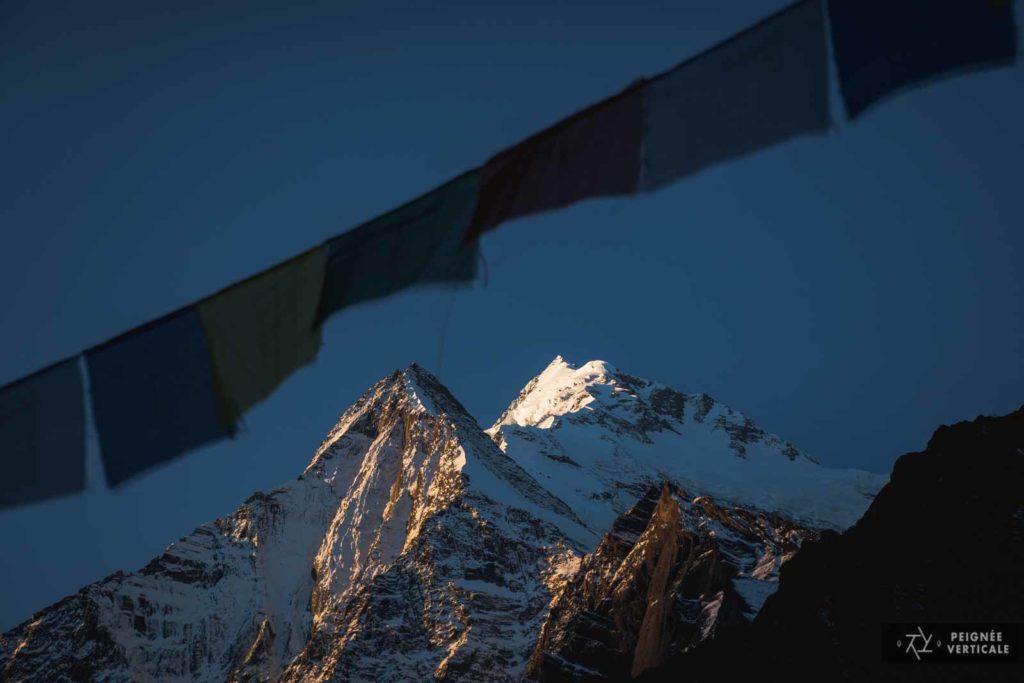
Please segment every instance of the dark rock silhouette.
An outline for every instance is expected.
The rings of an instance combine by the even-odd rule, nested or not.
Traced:
[[[780,586],[751,624],[737,623],[720,630],[716,639],[677,656],[640,679],[644,681],[715,681],[743,679],[849,681],[1024,681],[1024,663],[882,663],[882,623],[1024,622],[1024,408],[1001,417],[985,417],[937,429],[923,452],[905,454],[894,466],[890,483],[883,488],[860,521],[842,535],[827,531],[816,541],[810,541],[781,569]]]

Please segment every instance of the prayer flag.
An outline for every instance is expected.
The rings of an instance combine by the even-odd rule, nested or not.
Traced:
[[[653,190],[716,163],[744,155],[804,133],[823,131],[830,127],[825,32],[822,6],[818,0],[808,0],[786,9],[648,83],[644,108],[645,123],[641,182],[644,190]]]
[[[642,80],[619,94],[592,106],[492,157],[481,170],[480,200],[467,239],[472,239],[512,218],[563,207],[588,198],[633,194],[637,190],[642,129]]]
[[[35,373],[0,390],[0,460],[4,469],[0,475],[0,507],[29,503],[83,490],[85,485],[85,419],[83,386],[77,357]]]
[[[187,451],[230,434],[233,428],[219,413],[209,352],[196,308],[190,306],[129,332],[86,353],[94,415],[108,484],[115,486]]]
[[[221,415],[227,417],[227,424],[235,424],[245,411],[266,397],[295,370],[313,361],[321,345],[320,326],[315,321],[324,279],[327,246],[320,246],[229,288],[201,302],[198,309],[210,351],[217,383]]]
[[[1011,63],[1016,55],[1016,36],[1012,2],[1005,0],[944,0],[940,2],[926,2],[922,0],[829,0],[829,15],[840,88],[849,116],[855,118],[872,105],[902,87],[955,71]]]
[[[464,245],[463,239],[476,206],[479,174],[475,169],[447,183],[427,194],[329,241],[326,272],[318,322],[347,306],[383,297],[417,284],[452,283],[470,282],[475,278],[478,254],[475,241]]]

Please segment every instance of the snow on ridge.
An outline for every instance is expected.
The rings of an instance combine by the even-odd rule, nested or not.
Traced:
[[[363,416],[368,405],[379,403],[389,394],[402,397],[410,406],[434,416],[445,416],[467,447],[452,464],[467,475],[473,489],[504,504],[527,509],[587,546],[593,543],[593,534],[629,507],[642,487],[666,477],[694,494],[777,513],[814,526],[843,529],[855,522],[888,478],[868,472],[824,468],[789,443],[757,426],[749,418],[704,394],[684,394],[664,385],[627,374],[606,361],[593,360],[576,367],[558,355],[526,386],[487,433],[493,442],[479,440],[480,426],[438,380],[414,363],[380,381],[347,411],[320,448],[310,467]]]
[[[526,386],[488,432],[504,451],[587,520],[593,519],[598,527],[622,513],[636,490],[666,477],[689,492],[784,515],[819,528],[845,529],[858,519],[888,477],[858,470],[825,468],[780,437],[761,429],[751,419],[704,394],[684,394],[667,386],[624,373],[607,362],[594,360],[577,367],[558,356]]]
[[[429,372],[413,363],[377,383],[344,414],[314,461],[338,448],[332,446],[343,436],[359,439],[352,426],[365,417],[367,410],[396,400],[403,404],[410,415],[420,415],[447,426],[455,445],[443,467],[462,475],[462,487],[471,495],[481,496],[494,503],[525,511],[547,524],[551,524],[581,548],[596,543],[597,534],[575,515],[572,509],[540,484],[517,463],[502,452],[452,394]],[[337,466],[325,470],[331,473]]]
[[[583,408],[594,399],[586,391],[588,386],[605,380],[617,370],[605,361],[593,360],[578,368],[568,362],[559,354],[542,372],[529,383],[491,429],[496,428],[502,424],[514,424],[549,428],[557,415]]]
[[[361,419],[365,419],[367,410],[373,406],[384,402],[390,397],[396,398],[402,396],[415,409],[420,409],[433,416],[446,416],[453,422],[463,426],[476,423],[461,404],[431,375],[414,362],[402,369],[398,369],[379,380],[359,397],[349,408],[345,410],[317,449],[305,471],[309,472],[338,441],[341,437],[350,434],[352,427]]]

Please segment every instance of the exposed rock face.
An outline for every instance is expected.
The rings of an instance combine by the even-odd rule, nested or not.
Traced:
[[[582,548],[550,521],[554,519],[583,538],[589,535],[570,510],[497,449],[453,397],[429,375],[414,366],[377,384],[346,412],[300,478],[273,492],[251,496],[233,515],[195,530],[136,574],[115,574],[35,616],[0,639],[0,680],[421,680],[430,678],[487,681],[514,680],[521,673],[550,598],[544,577],[554,556]]]
[[[281,680],[421,680],[430,678],[489,681],[513,680],[522,668],[524,643],[532,640],[548,598],[543,579],[549,556],[574,543],[548,520],[564,516],[564,526],[583,531],[573,513],[500,452],[449,393],[427,374],[415,369],[397,378],[407,383],[407,392],[388,392],[388,399],[370,414],[360,431],[373,445],[368,449],[357,446],[360,458],[350,459],[346,447],[335,442],[320,458],[342,458],[359,466],[346,497],[342,499],[312,566],[315,580],[310,599],[312,626],[308,641],[281,676]]]
[[[793,556],[802,541],[817,534],[778,517],[755,515],[739,509],[723,510],[704,497],[688,501],[685,493],[665,484],[650,488],[645,496],[615,523],[595,552],[584,558],[577,573],[555,599],[528,665],[529,678],[538,681],[626,680],[663,663],[670,655],[686,650],[714,636],[719,628],[751,619],[772,587],[783,561]]]
[[[842,528],[865,507],[882,480],[866,473],[826,470],[780,439],[703,395],[690,396],[594,362],[575,369],[558,358],[518,398],[487,434],[442,385],[415,365],[380,381],[345,412],[298,479],[268,493],[255,493],[233,513],[182,538],[137,573],[113,575],[50,607],[0,638],[0,681],[516,681],[530,672],[541,677],[631,676],[707,639],[729,624],[748,622],[777,584],[778,569],[803,541],[823,528]]]
[[[902,456],[895,465],[890,483],[881,491],[861,520],[842,535],[826,531],[818,541],[811,541],[783,568],[778,592],[768,600],[751,625],[740,625],[711,642],[673,659],[643,680],[677,681],[682,670],[689,681],[739,680],[781,674],[794,680],[877,681],[1024,681],[1023,663],[956,663],[888,664],[881,662],[881,623],[1024,623],[1024,407],[1020,410],[1001,418],[982,417],[936,430],[925,451]]]

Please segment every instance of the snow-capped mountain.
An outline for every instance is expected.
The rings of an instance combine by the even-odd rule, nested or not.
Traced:
[[[0,638],[0,681],[142,681],[501,681],[602,676],[602,663],[589,657],[581,626],[590,612],[613,626],[600,637],[637,672],[711,636],[719,624],[750,620],[773,589],[781,563],[823,528],[843,528],[859,516],[883,481],[873,474],[823,469],[793,447],[704,395],[690,396],[616,370],[598,360],[575,369],[559,357],[525,389],[487,433],[437,380],[415,365],[380,381],[345,412],[299,478],[273,491],[253,495],[233,514],[195,530],[136,573],[117,573],[42,611]]]
[[[762,429],[745,416],[703,394],[685,394],[667,386],[630,375],[602,361],[591,361],[577,368],[558,357],[538,376],[531,381],[489,431],[507,454],[599,529],[607,529],[616,515],[629,508],[646,485],[669,479],[691,494],[707,496],[769,512],[777,512],[814,527],[844,529],[856,521],[887,478],[859,470],[826,469],[783,439]]]

